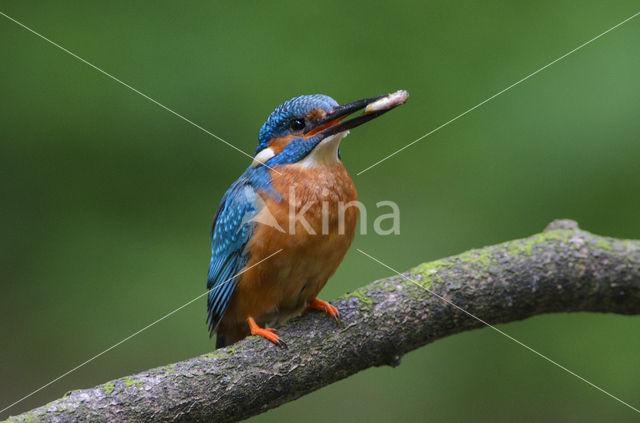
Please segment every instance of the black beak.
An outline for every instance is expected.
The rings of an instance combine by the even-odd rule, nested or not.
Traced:
[[[319,136],[323,139],[330,136],[356,127],[373,119],[406,102],[409,95],[407,91],[401,90],[393,93],[356,101],[338,106],[328,115],[316,123],[316,125],[305,133],[305,137]],[[361,115],[349,120],[343,121],[344,118],[362,109],[365,109]]]

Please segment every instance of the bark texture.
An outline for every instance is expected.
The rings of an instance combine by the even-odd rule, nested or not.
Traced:
[[[544,232],[527,238],[469,251],[459,255],[420,265],[402,274],[373,282],[334,301],[341,313],[344,326],[338,329],[327,315],[313,312],[290,322],[279,331],[289,346],[288,350],[279,349],[262,339],[251,337],[230,347],[180,362],[149,370],[88,389],[71,392],[56,401],[9,419],[10,422],[124,421],[147,422],[219,422],[236,421],[261,413],[372,366],[398,365],[403,354],[443,337],[483,326],[481,322],[429,292],[433,292],[490,324],[514,321],[545,313],[588,311],[627,314],[640,314],[640,241],[606,238],[580,230],[572,220],[553,221]]]

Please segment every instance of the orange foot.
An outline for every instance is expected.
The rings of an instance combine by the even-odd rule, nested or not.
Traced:
[[[278,346],[286,349],[288,348],[285,342],[281,340],[279,336],[276,334],[276,330],[271,328],[261,328],[255,321],[252,317],[247,317],[247,323],[249,324],[251,335],[257,335],[262,337],[272,342]]]
[[[325,301],[315,298],[310,302],[308,306],[305,310],[305,313],[311,310],[318,310],[328,314],[335,319],[335,320],[339,327],[342,323],[340,317],[339,312],[337,308],[331,304]]]

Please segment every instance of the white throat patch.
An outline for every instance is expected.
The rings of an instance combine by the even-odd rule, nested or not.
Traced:
[[[341,140],[349,134],[349,131],[347,130],[323,139],[307,156],[295,164],[305,167],[322,166],[327,166],[339,163],[338,152]]]
[[[252,163],[252,167],[254,168],[262,164],[264,164],[270,159],[275,156],[275,152],[270,148],[265,148],[256,155]]]

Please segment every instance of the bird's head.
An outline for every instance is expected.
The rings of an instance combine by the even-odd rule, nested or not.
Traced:
[[[284,102],[273,111],[260,130],[258,145],[252,167],[266,165],[271,167],[297,163],[310,166],[331,164],[338,162],[338,150],[341,139],[345,137],[351,129],[375,118],[406,101],[409,94],[405,91],[398,91],[392,94],[365,99],[342,105],[330,97],[321,94],[299,96]],[[366,109],[360,116],[344,121],[346,117],[362,109]]]

